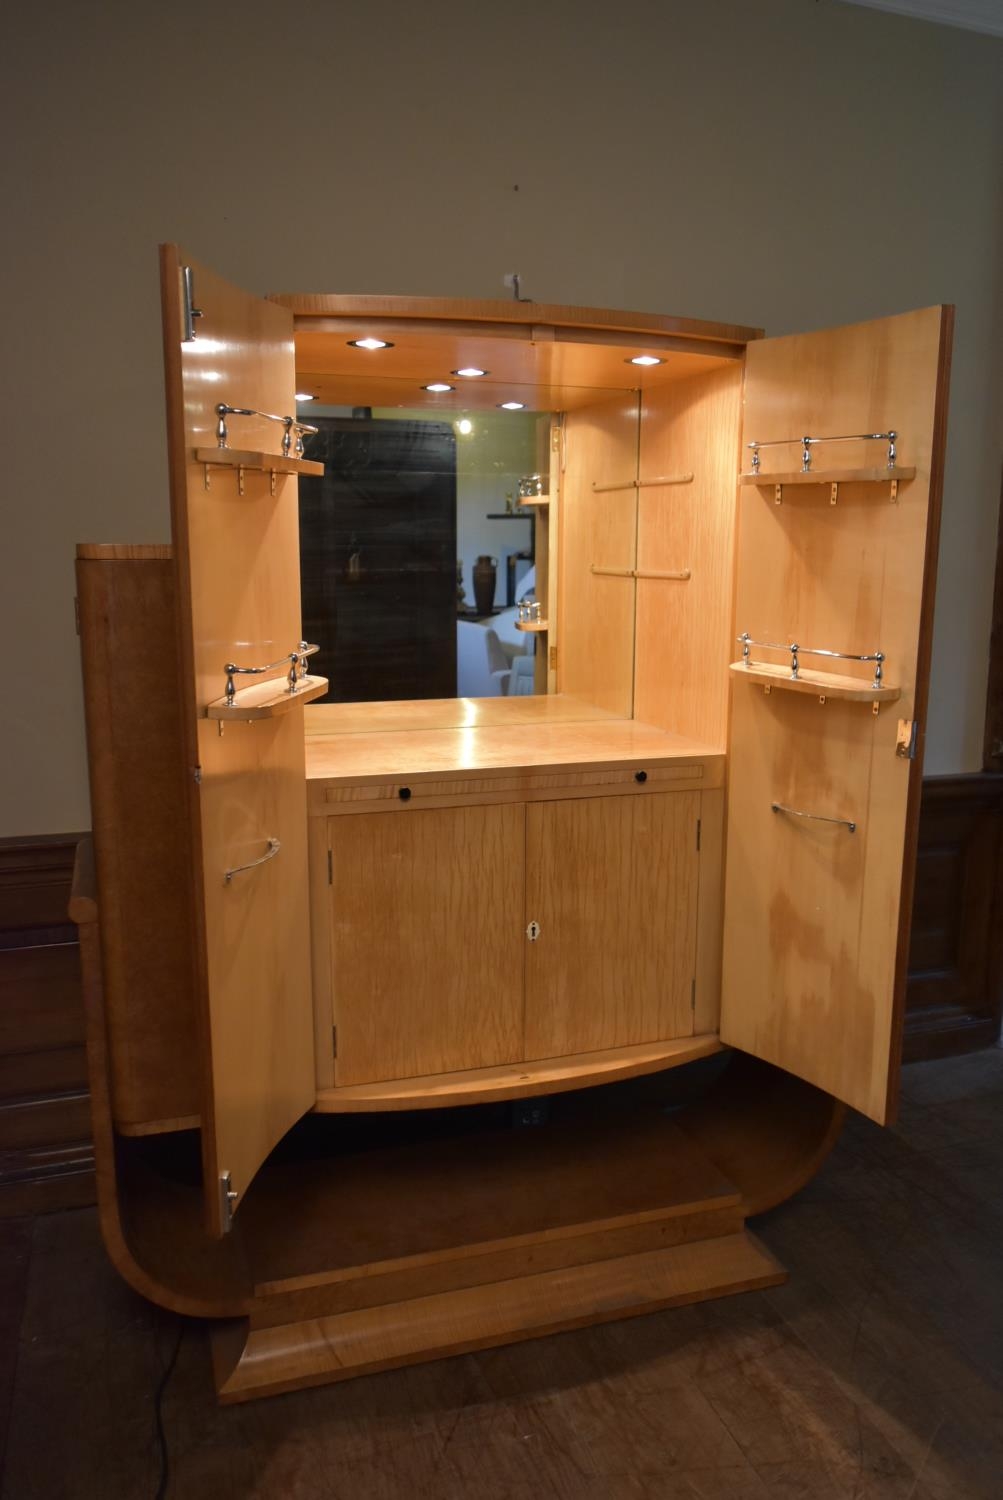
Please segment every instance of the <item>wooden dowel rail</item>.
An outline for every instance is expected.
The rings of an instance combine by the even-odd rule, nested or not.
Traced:
[[[600,485],[593,482],[591,491],[595,494],[653,487],[680,485],[688,484],[693,482],[694,476],[692,472],[659,476],[648,479],[641,479],[637,478],[621,482]]]
[[[691,569],[673,570],[656,570],[605,568],[592,564],[590,570],[593,575],[645,579],[687,581],[691,576]]]

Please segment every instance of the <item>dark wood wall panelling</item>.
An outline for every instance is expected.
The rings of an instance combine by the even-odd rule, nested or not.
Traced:
[[[0,1216],[48,1211],[94,1202],[94,1184],[80,975],[76,931],[66,916],[77,834],[41,838],[0,840]]]
[[[1003,984],[1003,773],[984,773],[929,778],[924,781],[910,953],[904,1057],[906,1061],[950,1055],[990,1045],[999,1037]]]
[[[77,934],[66,915],[77,834],[45,838],[0,840],[0,1216],[49,1211],[93,1202],[94,1192]],[[991,1045],[999,1035],[1003,985],[1003,772],[929,778],[924,783],[912,935],[904,1057],[908,1061],[953,1054]]]

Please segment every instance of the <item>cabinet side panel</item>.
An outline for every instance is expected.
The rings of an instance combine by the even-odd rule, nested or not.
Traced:
[[[634,717],[644,722],[722,749],[726,742],[728,702],[727,664],[732,660],[734,538],[736,521],[735,476],[739,453],[743,365],[734,364],[694,378],[654,388],[643,394],[640,436]],[[692,473],[690,483],[661,486],[648,483],[655,478]],[[664,572],[689,572],[686,579],[645,576]]]
[[[77,580],[93,826],[99,894],[111,1098],[115,1124],[121,1131],[198,1118],[200,1081],[191,957],[191,917],[187,891],[191,855],[185,811],[186,794],[175,659],[173,569],[169,560],[119,558],[114,560],[77,560]]]

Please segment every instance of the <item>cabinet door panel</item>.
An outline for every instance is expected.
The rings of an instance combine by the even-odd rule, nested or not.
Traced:
[[[337,1029],[336,1086],[372,1082],[496,1065],[521,1057],[524,968],[524,808],[518,804],[346,816],[329,820],[332,877],[331,918],[334,1016]]]
[[[900,688],[898,701],[872,703],[826,699],[824,681],[810,694],[732,674],[721,1040],[785,1068],[882,1122],[891,1116],[896,1089],[928,675],[951,324],[950,310],[937,307],[871,323],[753,344],[748,351],[743,442],[897,431],[898,465],[916,470],[892,498],[890,483],[842,482],[833,498],[828,475],[885,464],[886,444],[877,442],[822,443],[812,449],[812,470],[826,473],[826,482],[785,486],[778,505],[768,473],[799,470],[800,446],[762,449],[762,484],[740,488],[735,626],[757,640],[854,653],[884,652],[883,683]],[[804,655],[799,667],[871,681],[875,666]],[[900,719],[918,723],[916,759],[897,754]],[[790,671],[790,654],[752,649],[752,656]]]
[[[206,717],[206,705],[224,695],[224,664],[267,664],[295,648],[300,636],[298,518],[296,476],[276,476],[274,494],[268,474],[244,470],[242,494],[236,470],[214,467],[209,489],[194,450],[216,446],[216,402],[278,414],[295,412],[292,319],[288,311],[245,294],[191,261],[200,316],[192,339],[185,336],[181,255],[168,245],[161,252],[173,547],[178,608],[182,698],[194,856],[195,981],[206,1048],[203,1147],[209,1227],[218,1234],[229,1222],[221,1195],[221,1176],[228,1172],[237,1204],[270,1149],[315,1100],[309,942],[304,731],[300,704],[279,718],[227,723],[224,732]],[[279,454],[280,428],[253,418],[231,417],[231,447]],[[276,856],[227,880],[226,872],[259,861],[271,838],[281,845]]]
[[[527,808],[527,922],[539,922],[540,936],[527,946],[526,1056],[531,1059],[592,1051],[693,1034],[692,990],[695,973],[698,863],[697,840],[699,793],[676,792],[529,804]]]

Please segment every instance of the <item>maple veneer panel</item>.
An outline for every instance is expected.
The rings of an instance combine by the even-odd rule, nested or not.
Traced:
[[[527,1058],[552,1057],[693,1034],[692,985],[695,974],[698,861],[696,833],[700,793],[676,792],[633,797],[599,797],[576,801],[534,803],[526,807],[526,918],[540,923],[540,936],[527,947],[525,1037]]]
[[[610,401],[566,413],[564,435],[565,466],[561,479],[560,525],[561,531],[558,680],[561,693],[578,697],[620,716],[631,717],[633,696],[634,618],[635,582],[631,577],[592,574],[592,567],[627,570],[635,567],[636,541],[638,402],[635,392],[624,393]],[[625,486],[595,494],[593,484]]]
[[[521,1056],[525,934],[523,918],[524,810],[519,803],[413,811],[390,817],[366,813],[329,821],[332,854],[331,941],[335,1025],[339,1030],[334,1082],[339,1086],[481,1067],[512,1061]]]
[[[642,481],[667,474],[693,473],[691,483],[668,486],[645,486],[638,491],[638,573],[689,570],[688,580],[637,578],[634,713],[639,720],[722,747],[727,735],[728,683],[725,669],[735,655],[732,624],[736,475],[738,465],[742,382],[742,366],[727,366],[709,374],[644,392],[642,407],[639,474]]]
[[[209,489],[194,451],[216,444],[216,402],[278,413],[295,412],[292,319],[286,311],[231,286],[206,268],[194,265],[197,304],[202,310],[194,340],[183,340],[180,254],[170,245],[161,251],[173,545],[182,672],[181,711],[190,796],[198,999],[208,1063],[202,1110],[209,1221],[222,1230],[218,1177],[229,1170],[237,1196],[243,1194],[262,1160],[316,1096],[307,877],[306,797],[302,708],[275,719],[219,725],[205,718],[206,707],[225,692],[225,663],[266,664],[293,650],[301,637],[297,477],[267,474],[246,470],[241,495],[236,471],[212,469]],[[233,442],[278,454],[282,434],[275,424],[255,418],[232,417]],[[228,881],[224,872],[260,859],[271,838],[282,844],[277,857]]]
[[[910,778],[917,765],[896,755],[897,721],[916,716],[924,606],[924,571],[940,381],[942,308],[936,307],[866,324],[763,342],[748,350],[743,441],[897,429],[900,462],[916,468],[916,479],[901,483],[894,504],[885,485],[842,483],[834,506],[827,485],[796,487],[775,504],[771,488],[740,488],[735,628],[762,639],[855,652],[885,651],[884,681],[901,689],[900,699],[873,716],[870,705],[777,692],[733,674],[721,1039],[791,1071],[882,1122],[887,1118],[890,1081],[897,1064],[896,982],[904,856],[908,845]],[[773,802],[855,822],[857,830],[771,813]],[[832,450],[848,470],[873,460],[874,444],[845,443]],[[840,670],[867,681],[872,666],[839,663]],[[778,449],[767,451],[779,469],[791,461]]]

